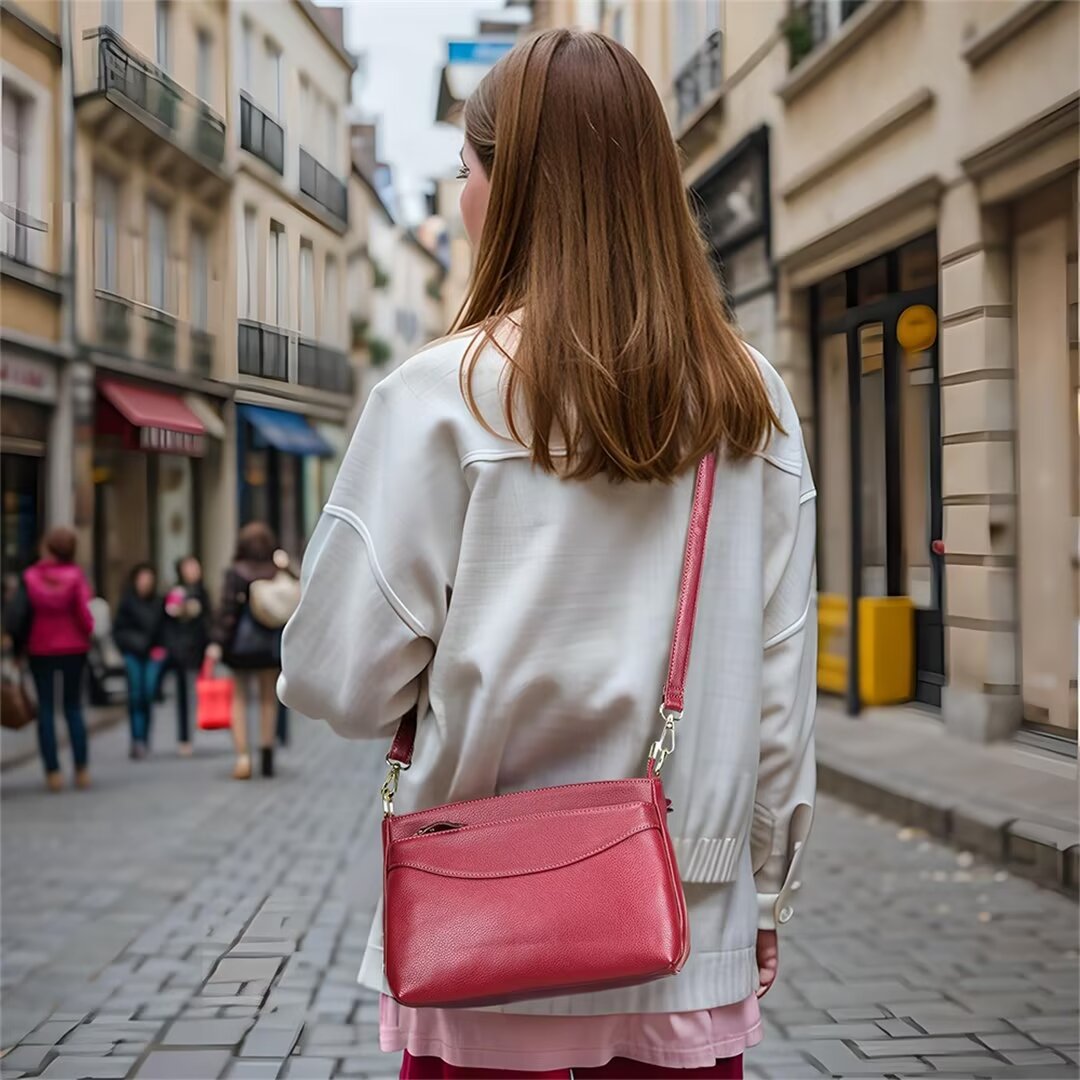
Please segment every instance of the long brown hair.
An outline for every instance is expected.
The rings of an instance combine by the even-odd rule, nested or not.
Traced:
[[[713,273],[682,182],[676,148],[655,88],[630,52],[602,34],[558,29],[538,34],[515,47],[486,75],[465,106],[465,134],[490,179],[489,201],[469,293],[453,327],[477,331],[461,374],[463,390],[472,412],[483,422],[472,388],[475,366],[485,342],[495,345],[510,361],[503,408],[512,437],[528,447],[539,468],[577,479],[604,474],[616,479],[669,481],[720,446],[734,459],[751,455],[779,423],[760,374],[728,321],[719,283]],[[517,346],[512,353],[497,339],[497,331],[519,309],[523,312]],[[524,437],[514,415],[526,418],[530,431]]]

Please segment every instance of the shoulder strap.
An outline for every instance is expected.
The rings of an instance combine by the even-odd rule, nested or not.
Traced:
[[[709,452],[697,466],[693,499],[684,555],[667,676],[663,692],[662,714],[665,720],[665,731],[672,730],[672,749],[674,725],[681,716],[684,700],[684,691],[691,650],[698,595],[715,479],[716,455]],[[417,724],[417,716],[415,706],[402,718],[386,758],[387,763],[403,770],[408,769],[411,764]],[[658,742],[654,748],[658,753],[649,757],[661,763],[671,749],[661,749]]]

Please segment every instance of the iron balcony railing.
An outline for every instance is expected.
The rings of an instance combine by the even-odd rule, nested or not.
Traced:
[[[312,198],[343,224],[348,224],[347,186],[301,146],[299,153],[299,185],[302,193]]]
[[[238,365],[239,373],[284,381],[288,381],[289,338],[287,332],[249,320],[238,320]]]
[[[95,311],[98,342],[107,349],[126,352],[128,347],[131,334],[130,313],[131,307],[130,303],[119,297],[99,291],[95,297]]]
[[[214,338],[209,332],[192,327],[191,334],[191,368],[194,373],[209,378],[212,374]]]
[[[838,31],[843,24],[857,12],[866,0],[843,0],[837,5],[825,0],[800,0],[793,6],[785,24],[785,28],[789,49],[789,66],[794,67],[806,56]]]
[[[246,94],[241,94],[240,103],[241,137],[241,148],[260,158],[279,174],[284,175],[284,135],[283,128],[260,108]]]
[[[349,394],[353,391],[352,371],[347,355],[340,350],[301,338],[298,343],[298,382],[302,385],[339,394]]]
[[[159,366],[174,367],[176,362],[177,329],[176,320],[169,314],[155,310],[148,310],[143,313],[146,321],[145,353],[148,361]]]
[[[674,81],[677,109],[677,125],[680,125],[696,112],[720,86],[723,78],[722,63],[722,34],[719,30],[711,32],[705,42],[677,74]]]
[[[203,101],[183,88],[158,66],[144,57],[108,26],[100,26],[84,34],[84,46],[90,50],[84,76],[90,80],[79,87],[81,93],[99,93],[134,108],[142,121],[192,155],[214,166],[221,166],[225,155],[225,124],[223,119]]]

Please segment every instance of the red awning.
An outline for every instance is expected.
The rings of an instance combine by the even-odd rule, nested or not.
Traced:
[[[99,415],[99,428],[118,434],[133,434],[130,429],[137,431],[137,439],[132,440],[139,449],[197,456],[205,451],[206,428],[202,422],[185,403],[180,394],[105,378],[98,380],[98,389],[110,408],[103,417]],[[114,419],[121,421],[120,425],[110,422]],[[127,433],[121,429],[126,426],[130,428]],[[107,414],[114,411],[114,417]]]

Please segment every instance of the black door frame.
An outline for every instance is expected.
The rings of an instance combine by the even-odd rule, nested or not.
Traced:
[[[848,671],[846,705],[850,716],[860,712],[858,643],[859,639],[858,599],[862,596],[862,478],[861,357],[860,334],[863,327],[881,323],[883,335],[883,372],[885,396],[886,526],[886,592],[888,596],[904,595],[902,575],[903,528],[901,380],[904,374],[896,333],[899,315],[911,305],[924,304],[938,311],[938,285],[899,291],[899,252],[894,250],[886,255],[886,296],[859,305],[857,291],[859,265],[844,271],[847,308],[842,316],[826,320],[820,319],[816,288],[812,311],[812,346],[816,404],[820,390],[820,341],[827,335],[844,334],[846,342],[849,419],[850,553]],[[928,440],[929,491],[928,544],[942,536],[939,344],[936,340],[929,350],[934,391],[931,395]],[[943,557],[930,549],[931,603],[939,622],[943,611]],[[943,655],[940,673],[930,673],[932,680],[944,682]]]

